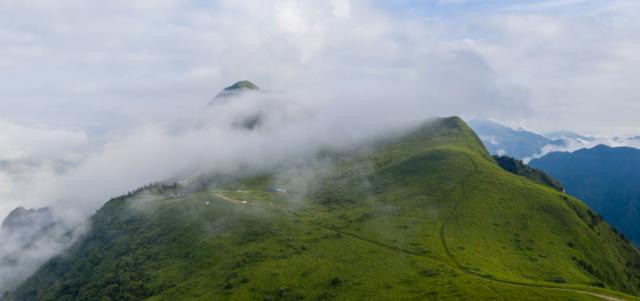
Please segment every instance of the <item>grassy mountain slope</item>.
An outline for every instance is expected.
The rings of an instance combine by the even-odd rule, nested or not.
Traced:
[[[619,237],[601,220],[580,202],[559,192],[508,172],[499,167],[486,151],[477,137],[460,118],[446,118],[427,124],[399,138],[385,140],[344,154],[330,154],[306,166],[290,167],[240,180],[213,183],[195,192],[185,193],[177,186],[154,186],[109,202],[92,217],[93,229],[66,254],[52,259],[7,299],[14,300],[395,300],[602,300],[602,296],[611,296],[621,300],[639,300],[613,291],[636,294],[640,292],[640,257],[637,250]]]
[[[544,170],[560,180],[566,185],[567,192],[580,198],[633,241],[640,244],[640,227],[638,223],[640,216],[640,185],[637,184],[640,177],[640,150],[628,147],[611,147],[600,145],[590,149],[583,149],[572,153],[564,152],[551,153],[530,162],[531,165]]]

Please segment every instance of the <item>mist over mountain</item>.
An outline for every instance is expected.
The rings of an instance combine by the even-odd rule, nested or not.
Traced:
[[[33,273],[45,262],[72,244],[84,230],[82,222],[72,223],[67,219],[59,216],[49,208],[29,209],[20,207],[13,210],[2,222],[0,229],[0,291],[12,290]]]
[[[127,193],[150,183],[163,183],[167,181],[189,182],[209,174],[250,173],[268,170],[285,162],[296,162],[309,157],[319,150],[332,151],[348,148],[363,141],[391,134],[414,124],[413,120],[390,116],[377,116],[384,110],[367,113],[373,118],[351,125],[353,115],[342,108],[329,105],[320,106],[304,102],[307,98],[291,93],[240,93],[228,95],[226,101],[209,104],[203,102],[200,111],[184,119],[174,119],[136,129],[124,136],[110,139],[105,144],[89,148],[90,152],[81,154],[74,163],[59,169],[53,168],[50,160],[26,165],[17,160],[7,161],[0,172],[7,180],[0,184],[9,189],[0,191],[6,197],[14,196],[20,199],[13,204],[26,206],[48,203],[50,210],[34,211],[31,225],[25,224],[24,229],[12,227],[3,232],[0,256],[6,258],[0,285],[1,290],[11,289],[36,270],[38,266],[68,247],[83,231],[82,222],[114,195]],[[6,218],[10,221],[23,210],[16,209]],[[52,227],[39,227],[40,223]],[[33,241],[26,245],[22,243],[26,241]]]
[[[503,170],[489,154],[473,131],[458,117],[431,120],[397,133],[364,140],[345,149],[319,152],[295,163],[286,162],[255,173],[212,175],[184,183],[150,185],[123,196],[110,199],[90,220],[90,230],[63,255],[54,257],[14,291],[6,295],[6,300],[85,300],[96,296],[112,300],[175,299],[179,300],[236,299],[298,300],[307,299],[419,299],[425,296],[447,300],[474,299],[547,300],[625,300],[632,297],[616,291],[632,294],[640,293],[640,253],[581,202],[556,190]]]
[[[515,283],[535,295],[561,300],[568,296],[636,294],[636,251],[589,208],[561,193],[562,184],[514,159],[491,157],[478,136],[459,118],[436,119],[428,122],[391,118],[392,106],[368,115],[376,117],[352,124],[342,107],[308,105],[298,95],[282,93],[262,93],[239,82],[229,87],[224,101],[210,103],[189,120],[177,120],[132,133],[57,175],[61,181],[78,180],[77,176],[111,170],[83,187],[96,201],[82,203],[63,197],[56,207],[59,213],[55,216],[50,209],[16,209],[7,218],[2,252],[7,275],[2,282],[8,300],[83,300],[98,295],[115,300],[137,300],[151,297],[180,299],[209,298],[271,298],[313,296],[338,296],[362,298],[361,278],[375,270],[355,270],[350,274],[340,260],[348,252],[357,263],[375,246],[426,260],[421,272],[404,265],[387,272],[406,274],[410,283],[424,282],[432,290],[414,293],[438,295],[445,299],[515,297],[503,284]],[[327,280],[325,274],[314,274],[296,285],[291,283],[303,265],[292,259],[302,255],[305,263],[311,261],[322,253],[332,268],[345,271]],[[101,200],[114,186],[97,190],[97,184],[118,184],[125,188],[137,183],[144,187],[112,199],[100,207]],[[308,243],[326,234],[355,238],[369,247],[346,241],[326,241],[330,245],[342,245],[339,251]],[[88,208],[101,207],[84,227],[75,211],[59,210],[80,204]],[[122,180],[123,171],[131,171],[127,160],[134,160],[145,168]],[[478,293],[475,281],[492,281],[492,292]],[[485,200],[489,196],[499,202],[479,209],[472,199]],[[450,281],[450,287],[434,290],[431,281]],[[282,233],[304,231],[299,242]],[[385,289],[389,296],[413,296],[400,291]],[[530,279],[544,283],[542,291],[529,284]],[[330,287],[345,287],[343,293],[324,289],[328,281]],[[464,274],[472,284],[450,279]],[[522,278],[511,271],[514,266],[528,276]],[[510,233],[511,223],[520,223],[518,232]],[[374,281],[376,289],[385,288],[381,278]],[[499,200],[515,198],[522,202],[507,204]],[[492,241],[475,231],[491,232]],[[284,276],[267,281],[273,271]],[[580,288],[566,291],[564,282]],[[487,257],[497,257],[496,262],[482,262]],[[517,296],[521,300],[534,300],[538,297]],[[310,223],[295,231],[290,226]],[[268,232],[257,231],[252,224],[257,224]],[[217,252],[221,244],[229,256]],[[480,224],[468,225],[470,220],[484,221]],[[485,237],[482,242],[468,237]],[[307,253],[311,248],[321,253]],[[224,152],[218,147],[224,141]]]

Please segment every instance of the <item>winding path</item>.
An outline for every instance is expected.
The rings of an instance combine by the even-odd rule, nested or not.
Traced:
[[[493,282],[508,285],[521,287],[536,288],[550,290],[570,292],[579,293],[584,295],[588,295],[599,298],[606,301],[627,301],[627,300],[602,294],[589,291],[571,288],[564,288],[555,286],[540,284],[534,284],[508,280],[504,280],[486,276],[468,269],[461,265],[452,253],[449,248],[446,241],[445,228],[453,216],[456,212],[460,202],[457,202],[450,215],[445,218],[439,230],[440,240],[446,255],[453,264],[456,269],[472,276]],[[468,158],[474,167],[474,172],[467,175],[462,179],[459,184],[461,189],[463,198],[467,198],[467,191],[464,183],[471,177],[478,173],[479,171],[477,164],[472,158],[467,155]]]
[[[451,263],[446,262],[439,259],[428,256],[426,254],[408,250],[364,237],[359,235],[342,231],[322,224],[309,221],[294,211],[286,210],[285,212],[309,224],[331,232],[374,245],[380,248],[407,255],[428,258],[431,260],[437,261],[463,273],[486,281],[513,286],[529,288],[534,288],[564,292],[571,292],[595,297],[607,301],[628,301],[628,300],[580,289],[558,287],[549,285],[525,283],[514,281],[497,279],[485,276],[470,270],[462,266],[452,254],[446,242],[445,231],[445,227],[452,216],[447,217],[440,228],[440,240],[445,252]],[[258,205],[253,202],[249,202],[232,198],[219,193],[213,194],[220,199],[231,203],[263,207]],[[463,195],[467,195],[464,186],[464,181],[473,174],[470,174],[462,180],[460,184],[463,190]]]

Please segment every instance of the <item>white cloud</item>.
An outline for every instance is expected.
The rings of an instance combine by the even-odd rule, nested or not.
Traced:
[[[41,125],[37,126],[26,126],[0,120],[0,220],[4,217],[10,210],[27,202],[30,205],[48,204],[51,200],[37,188],[46,185],[51,175],[56,175],[80,162],[92,148],[90,141],[86,134],[78,131],[46,127]],[[25,194],[31,194],[35,196],[25,200]]]
[[[466,74],[463,60],[474,55],[481,65],[483,58],[471,53],[455,53],[446,43],[448,28],[419,19],[389,15],[365,1],[342,1],[316,2],[283,0],[279,1],[218,1],[213,4],[172,1],[134,3],[121,1],[96,4],[77,1],[66,1],[53,6],[47,2],[33,1],[11,1],[0,3],[0,25],[8,33],[0,35],[3,62],[8,68],[0,77],[11,88],[1,91],[2,101],[13,108],[0,113],[5,118],[75,126],[103,124],[109,125],[137,123],[142,120],[165,118],[167,111],[188,113],[228,83],[238,79],[252,79],[263,86],[279,90],[307,87],[341,90],[349,88],[361,90],[383,85],[436,90],[441,88],[424,84],[424,78],[440,80],[438,72]],[[432,98],[432,91],[415,91]]]
[[[638,110],[638,103],[634,100],[639,88],[634,84],[639,75],[635,71],[640,65],[640,59],[635,54],[640,45],[640,41],[634,38],[639,32],[637,27],[616,25],[603,21],[600,15],[612,7],[601,5],[584,10],[575,9],[570,15],[548,12],[510,12],[480,17],[473,21],[479,31],[489,33],[488,37],[477,37],[468,45],[487,60],[493,70],[503,78],[509,78],[512,83],[522,88],[530,97],[528,102],[533,110],[528,118],[514,117],[512,121],[518,119],[529,127],[543,130],[570,128],[580,131],[598,132],[602,135],[616,133],[623,134],[639,130],[632,113]],[[629,8],[636,13],[640,11],[639,7]]]
[[[34,160],[48,160],[65,159],[65,157],[71,155],[76,151],[87,146],[88,142],[88,138],[85,133],[81,132],[62,129],[53,129],[42,126],[24,126],[13,123],[0,121],[0,161],[14,161],[21,160],[25,161]]]
[[[351,2],[348,0],[331,0],[332,10],[333,14],[337,17],[342,18],[347,18],[350,16],[351,10]]]

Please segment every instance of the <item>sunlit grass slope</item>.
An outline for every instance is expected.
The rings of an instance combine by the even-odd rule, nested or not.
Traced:
[[[605,296],[617,298],[608,300],[640,300],[630,296],[640,294],[640,257],[637,250],[613,232],[606,223],[580,202],[562,193],[502,170],[462,120],[454,117],[430,122],[403,136],[379,141],[347,152],[326,154],[311,162],[237,180],[214,180],[198,189],[188,192],[183,187],[156,185],[127,196],[111,200],[93,217],[91,231],[66,254],[50,261],[7,299],[13,300],[497,300],[601,300]]]

